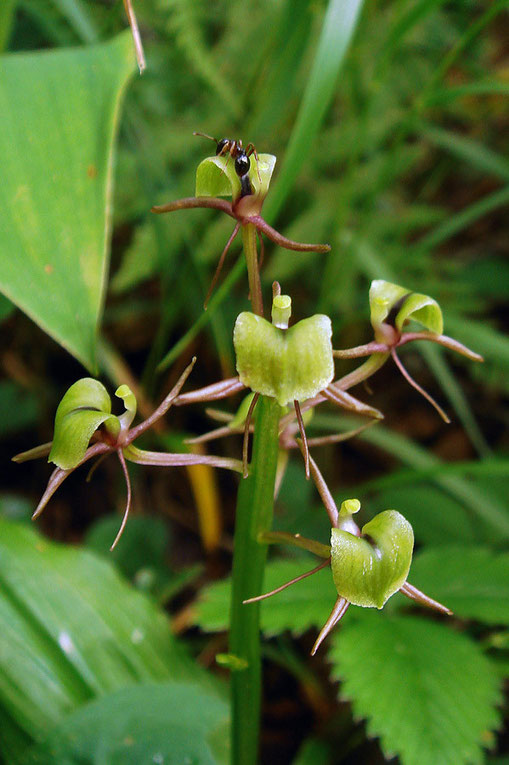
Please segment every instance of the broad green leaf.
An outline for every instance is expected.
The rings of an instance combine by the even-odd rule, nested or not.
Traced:
[[[123,92],[134,69],[134,55],[129,31],[109,42],[84,48],[7,55],[0,59],[0,110],[2,117],[0,152],[3,158],[0,203],[3,212],[0,233],[0,290],[47,332],[88,367],[95,367],[96,332],[102,308],[108,263],[111,209],[113,150]]]
[[[333,634],[329,658],[333,664],[333,677],[342,680],[341,696],[352,701],[354,714],[367,720],[367,731],[370,736],[378,736],[387,757],[398,756],[403,765],[470,765],[483,762],[482,747],[493,743],[492,731],[498,724],[499,716],[495,706],[499,700],[499,682],[494,668],[475,643],[465,636],[442,624],[418,618],[385,616],[376,612],[360,612],[355,622],[347,622]]]
[[[89,703],[63,720],[23,761],[24,765],[53,765],[59,763],[70,765],[153,765],[158,763],[172,765],[218,765],[227,762],[227,721],[228,709],[226,703],[197,685],[180,683],[168,683],[137,686],[121,690]]]
[[[448,605],[458,617],[477,620],[496,625],[509,625],[509,553],[498,553],[486,548],[444,546],[437,549],[428,549],[416,556],[412,567],[411,580],[419,589],[432,594],[434,598]]]
[[[91,553],[47,541],[26,526],[10,522],[0,517],[0,622],[2,629],[0,648],[0,705],[18,726],[36,741],[66,715],[84,702],[131,684],[172,680],[208,680],[206,675],[194,665],[172,635],[167,618],[148,598],[132,590],[118,574],[113,566]]]
[[[352,604],[364,607],[374,607],[381,609],[389,598],[400,589],[406,580],[411,565],[414,538],[411,524],[396,510],[387,510],[380,513],[362,527],[362,538],[338,528],[331,529],[331,564],[334,582],[338,593]]]
[[[81,378],[68,389],[57,408],[52,449],[47,460],[64,469],[71,469],[77,466],[83,457],[93,434],[101,424],[105,423],[118,432],[120,427],[118,418],[111,414],[111,400],[104,386],[98,381],[92,378]]]
[[[326,620],[337,597],[330,569],[327,567],[314,575],[295,584],[284,591],[262,602],[261,607],[261,629],[267,636],[276,635],[288,630],[298,636],[311,627],[321,628]],[[196,608],[195,623],[206,631],[214,632],[228,629],[229,619],[231,578],[209,585],[202,591]],[[313,568],[321,560],[307,556],[302,556],[297,560],[277,560],[269,563],[265,569],[264,592],[269,591]],[[244,608],[251,607],[247,603]]]
[[[236,355],[237,369],[241,381],[254,391],[275,398],[282,407],[296,399],[301,400],[314,396],[332,381],[334,373],[331,338],[332,332],[330,319],[324,315],[318,314],[298,322],[287,330],[281,329],[271,324],[262,317],[249,312],[243,312],[238,316],[234,330],[234,343]]]

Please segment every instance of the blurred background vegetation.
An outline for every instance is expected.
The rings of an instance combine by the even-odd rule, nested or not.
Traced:
[[[111,391],[124,381],[136,391],[142,413],[161,400],[194,354],[199,358],[187,387],[199,387],[235,373],[231,332],[236,315],[247,307],[246,281],[237,244],[207,313],[202,305],[217,259],[231,231],[231,221],[203,209],[153,217],[150,206],[193,194],[195,167],[214,147],[192,131],[242,139],[279,158],[265,210],[268,221],[294,240],[331,242],[330,255],[287,253],[268,244],[262,276],[266,295],[275,277],[293,298],[295,320],[319,311],[331,315],[336,349],[371,340],[367,293],[372,278],[384,278],[438,299],[444,314],[446,332],[484,355],[481,366],[435,348],[406,348],[402,354],[410,371],[445,407],[454,421],[448,427],[390,366],[373,379],[371,398],[387,419],[346,444],[318,448],[315,455],[337,499],[359,496],[366,519],[389,506],[399,509],[413,523],[417,545],[413,582],[452,607],[457,616],[449,628],[433,633],[440,620],[402,617],[403,604],[394,605],[392,616],[367,615],[377,641],[361,647],[373,656],[371,689],[357,677],[364,615],[348,617],[329,651],[311,661],[307,655],[334,595],[316,602],[317,580],[282,613],[276,601],[266,608],[266,673],[262,762],[267,763],[381,762],[394,753],[405,763],[503,762],[501,679],[507,674],[509,605],[508,420],[509,341],[503,333],[509,282],[507,207],[509,201],[507,3],[490,0],[403,0],[368,2],[146,0],[135,5],[148,61],[143,77],[133,74],[122,104],[115,152],[112,235],[108,284],[97,344],[97,373]],[[154,757],[180,751],[166,718],[131,733],[132,716],[144,703],[174,711],[176,722],[196,744],[192,762],[222,762],[226,708],[222,675],[213,658],[227,648],[224,592],[205,587],[229,573],[237,478],[200,469],[133,469],[134,512],[115,554],[107,553],[125,500],[122,477],[113,461],[102,464],[89,485],[79,473],[68,479],[40,519],[36,538],[27,523],[50,473],[45,462],[9,467],[11,455],[51,439],[54,410],[69,385],[89,372],[12,303],[1,298],[0,432],[3,469],[0,499],[0,747],[6,762],[174,762]],[[97,44],[110,40],[127,27],[123,4],[112,0],[6,0],[0,10],[0,46],[9,53],[87,46],[92,67]],[[390,721],[390,700],[404,692],[387,682],[377,711],[374,687],[388,655],[374,656],[383,639],[372,617],[387,630],[392,618],[408,642],[422,640],[450,659],[435,677],[452,687],[436,736],[433,720]],[[328,523],[299,461],[292,456],[277,507],[276,527],[327,541]],[[163,429],[145,439],[150,448],[185,449],[184,439],[214,427],[201,406],[172,410]],[[349,429],[354,421],[331,410],[315,415],[313,435]],[[303,572],[308,560],[272,552],[274,587],[284,580],[284,566]],[[63,71],[61,101],[46,103],[57,121],[65,120],[65,93],[74,89]],[[236,436],[213,445],[215,453],[239,457],[240,442]],[[111,734],[124,743],[105,761],[95,749]],[[438,700],[418,683],[410,700],[425,709]],[[16,138],[4,131],[4,161],[15,155]],[[37,215],[54,208],[42,182]],[[8,236],[0,237],[0,262],[13,259]],[[80,221],[80,188],[67,222]],[[212,710],[196,732],[196,715],[181,710]],[[436,654],[423,648],[413,662],[435,662]],[[350,370],[354,362],[339,362],[338,375]],[[18,100],[11,90],[10,106],[15,116]],[[161,609],[171,614],[173,637]]]

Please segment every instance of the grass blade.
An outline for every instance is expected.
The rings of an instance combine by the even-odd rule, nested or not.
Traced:
[[[356,27],[362,5],[362,0],[330,0],[324,21],[321,35],[313,65],[285,157],[284,163],[276,184],[265,206],[268,219],[276,217],[295,181],[307,154],[308,146],[314,141],[333,96],[338,74]]]

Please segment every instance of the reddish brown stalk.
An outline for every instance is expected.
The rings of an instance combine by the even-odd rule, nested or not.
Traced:
[[[340,443],[350,439],[361,433],[365,430],[377,424],[378,420],[370,420],[362,426],[347,432],[320,437],[308,438],[308,445],[309,447]],[[296,448],[298,445],[296,441],[293,443],[288,444],[290,448]]]
[[[223,199],[212,197],[191,197],[184,198],[162,205],[152,206],[151,212],[158,214],[175,211],[183,209],[202,208],[210,208],[220,210],[235,219],[236,217],[232,209],[231,203]]]
[[[300,406],[299,402],[296,400],[294,400],[294,406],[297,419],[302,440],[303,454],[305,462],[305,471],[306,479],[309,480],[310,474],[310,458],[308,442],[306,434]]]
[[[130,0],[124,0],[124,6],[128,19],[130,25],[134,43],[137,61],[140,74],[142,74],[146,67],[146,63],[144,55],[143,47],[136,17]]]
[[[244,427],[244,432],[242,453],[243,475],[244,479],[248,477],[248,455],[249,435],[252,416],[260,395],[259,393],[255,393],[249,407],[246,417]]]
[[[327,621],[320,632],[316,641],[315,642],[311,651],[311,655],[314,656],[323,641],[341,619],[345,613],[350,604],[346,599],[340,596],[337,600]]]
[[[104,443],[97,443],[87,449],[83,458],[75,467],[65,470],[57,467],[51,475],[44,493],[35,511],[32,516],[32,520],[35,520],[42,512],[50,499],[58,488],[68,476],[77,468],[93,457],[104,453],[110,451],[110,447]]]
[[[398,347],[415,340],[426,340],[434,342],[463,355],[472,361],[483,362],[484,358],[461,343],[445,335],[438,335],[427,332],[414,332],[412,333],[404,333],[398,343]]]
[[[139,449],[132,444],[124,449],[124,455],[126,459],[137,464],[159,466],[166,466],[171,467],[195,465],[206,465],[242,472],[242,464],[240,460],[229,458],[218,457],[211,455],[202,455],[191,453],[168,453],[143,450]]]
[[[241,391],[245,390],[245,386],[240,381],[238,377],[235,377],[215,383],[179,396],[174,402],[175,406],[179,406],[207,401],[220,400]]]
[[[116,546],[122,535],[126,525],[130,509],[131,504],[132,492],[130,479],[127,467],[123,453],[121,449],[117,449],[117,453],[124,475],[126,483],[127,491],[126,505],[120,528],[110,549],[111,552]]]
[[[344,391],[332,385],[330,385],[321,391],[321,394],[326,398],[345,409],[360,414],[369,416],[379,420],[384,418],[383,413],[375,408],[365,404]]]
[[[225,259],[230,247],[234,240],[237,235],[241,225],[237,223],[221,255],[208,291],[204,303],[204,310],[206,310],[211,296],[217,282],[223,266]]]
[[[186,439],[184,443],[191,444],[198,444],[208,442],[223,437],[238,434],[243,432],[242,429],[232,428],[227,425],[215,429],[199,436],[192,438]]]
[[[244,600],[243,599],[243,604],[247,604],[261,601],[279,593],[294,584],[316,573],[330,564],[330,557],[328,559],[322,562],[311,570],[300,575],[269,592],[259,596]]]
[[[302,243],[291,240],[285,237],[272,227],[259,215],[254,215],[244,218],[242,223],[252,223],[258,230],[262,232],[273,242],[284,248],[296,251],[325,253],[330,251],[331,247],[327,244],[318,244]]]
[[[329,517],[332,529],[338,527],[338,509],[325,481],[315,461],[310,457],[310,469],[312,477]]]
[[[350,359],[368,356],[376,352],[387,352],[389,349],[387,345],[375,342],[370,342],[370,343],[352,348],[341,350],[333,350],[333,356],[342,359]]]
[[[402,593],[420,605],[427,607],[449,616],[454,613],[444,605],[426,595],[408,582],[405,582],[400,589]]]
[[[159,419],[167,412],[174,403],[182,388],[190,374],[196,362],[196,357],[193,357],[192,361],[186,368],[179,378],[177,382],[170,392],[156,410],[150,416],[137,426],[129,430],[125,443],[129,444],[151,427]]]
[[[415,381],[408,372],[397,355],[395,349],[391,348],[391,355],[399,370],[409,384],[421,394],[435,409],[444,421],[448,424],[451,422],[450,418],[430,394]]]
[[[88,484],[90,482],[96,470],[105,459],[109,456],[110,452],[101,455],[95,462],[91,467],[85,479]]]

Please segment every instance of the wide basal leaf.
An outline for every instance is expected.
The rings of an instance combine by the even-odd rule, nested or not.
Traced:
[[[261,604],[261,629],[268,636],[279,634],[287,630],[298,636],[311,627],[321,628],[326,620],[337,597],[330,569],[327,567],[314,575],[293,585],[284,591],[268,599]],[[231,580],[227,579],[213,584],[202,591],[195,615],[195,623],[206,631],[220,631],[228,629],[230,605]],[[311,569],[319,563],[319,559],[303,556],[295,560],[279,560],[271,562],[267,565],[265,572],[264,591],[269,591]],[[249,608],[251,604],[245,604],[243,608]]]
[[[0,91],[2,178],[0,189],[2,224],[0,228],[0,290],[55,339],[90,368],[94,368],[96,330],[102,307],[108,265],[111,207],[113,151],[122,94],[135,65],[130,34],[126,32],[110,42],[84,48],[7,55],[0,59]]]
[[[333,664],[333,676],[342,680],[340,695],[352,701],[354,714],[367,720],[368,734],[380,737],[382,748],[388,757],[397,755],[403,765],[470,765],[483,762],[482,747],[491,745],[499,716],[495,706],[499,699],[498,681],[494,667],[473,641],[445,625],[414,617],[388,617],[383,614],[363,611],[354,622],[347,622],[332,635],[333,646],[328,656]]]
[[[445,546],[435,549],[428,549],[415,558],[411,572],[411,582],[424,591],[433,593],[433,597],[448,605],[458,617],[473,619],[496,625],[509,625],[509,554],[495,552],[486,548],[460,547]]]
[[[136,592],[122,580],[112,565],[87,552],[47,541],[26,526],[0,518],[0,705],[15,725],[35,740],[39,739],[64,716],[86,701],[134,683],[188,679],[208,681],[208,676],[194,665],[172,635],[168,620],[148,598]]]
[[[227,705],[215,695],[193,684],[171,683],[155,685],[142,685],[121,690],[86,705],[68,717],[39,745],[22,762],[27,765],[53,765],[58,762],[67,765],[151,765],[157,764],[180,765],[216,765],[227,762]]]

